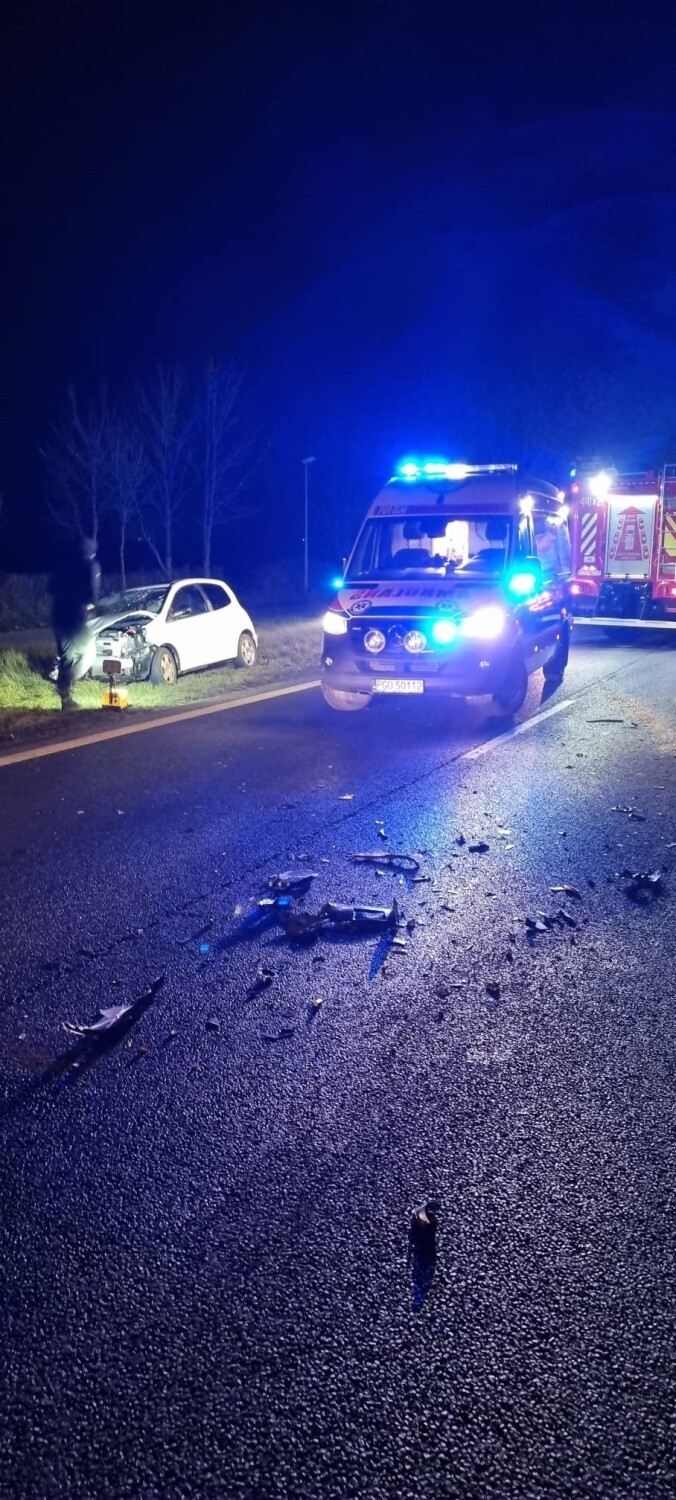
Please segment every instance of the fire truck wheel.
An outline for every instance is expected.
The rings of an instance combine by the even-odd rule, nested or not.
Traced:
[[[528,673],[523,657],[517,657],[514,662],[513,667],[503,689],[493,697],[494,713],[501,717],[512,717],[522,706],[527,695],[528,687]]]
[[[569,630],[568,626],[564,624],[561,629],[560,637],[553,655],[543,668],[543,675],[547,681],[561,681],[563,677],[568,664],[570,640]]]
[[[343,691],[322,685],[322,692],[325,700],[329,706],[336,710],[346,712],[355,712],[367,708],[371,701],[371,694],[365,693]]]

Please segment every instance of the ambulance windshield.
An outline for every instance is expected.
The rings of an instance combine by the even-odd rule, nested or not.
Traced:
[[[471,578],[494,579],[504,570],[510,551],[512,523],[508,516],[446,513],[426,516],[378,518],[368,520],[356,546],[348,571],[350,579],[394,580],[400,578],[425,579],[452,576]]]

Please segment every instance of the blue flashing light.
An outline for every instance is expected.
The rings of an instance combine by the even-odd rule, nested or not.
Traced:
[[[510,594],[519,599],[525,599],[539,593],[539,581],[535,572],[527,568],[517,568],[512,572],[507,581],[507,588]]]
[[[428,477],[447,477],[449,465],[445,462],[441,461],[426,461],[422,467],[422,472]]]
[[[344,588],[345,579],[341,576],[334,576],[331,581],[331,585],[334,589],[338,590]]]
[[[441,645],[448,645],[452,643],[457,634],[457,627],[454,621],[447,618],[443,618],[434,622],[432,629],[432,637],[436,644]]]
[[[576,476],[576,472],[577,472],[575,467],[574,467],[570,469],[569,474],[571,478],[575,478]]]
[[[419,477],[420,470],[418,464],[412,461],[406,461],[399,466],[398,472],[401,477],[407,480],[413,480]]]

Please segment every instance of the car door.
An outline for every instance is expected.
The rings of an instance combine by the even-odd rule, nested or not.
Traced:
[[[232,659],[236,656],[241,628],[240,610],[226,585],[219,581],[201,583],[201,587],[208,600],[211,609],[210,620],[209,647],[211,654],[210,660],[214,663]]]
[[[169,604],[166,618],[165,641],[175,649],[181,671],[188,671],[206,665],[211,658],[209,641],[210,627],[210,612],[207,600],[201,588],[196,584],[180,585]]]

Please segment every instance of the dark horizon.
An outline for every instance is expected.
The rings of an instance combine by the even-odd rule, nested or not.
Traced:
[[[38,451],[62,410],[69,381],[87,398],[102,379],[123,396],[161,360],[197,373],[209,356],[236,360],[246,373],[265,456],[251,480],[251,500],[265,513],[270,555],[290,554],[298,527],[303,455],[317,454],[312,486],[333,557],[345,543],[340,536],[403,451],[429,446],[459,458],[531,459],[557,478],[578,451],[593,447],[632,467],[676,455],[675,383],[676,283],[669,249],[676,227],[676,121],[670,95],[674,18],[665,5],[598,5],[591,17],[580,7],[472,5],[449,14],[440,4],[368,3],[280,8],[261,2],[240,13],[209,4],[27,2],[5,11],[3,130],[9,232],[1,251],[5,301],[0,483],[4,499],[0,552],[3,567],[44,566],[48,525]],[[240,545],[235,535],[221,540],[228,555]]]

